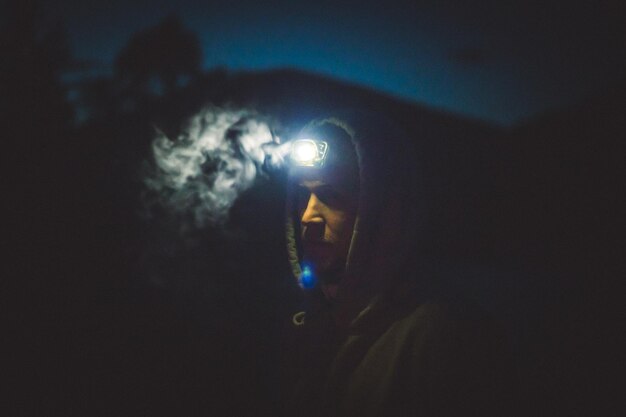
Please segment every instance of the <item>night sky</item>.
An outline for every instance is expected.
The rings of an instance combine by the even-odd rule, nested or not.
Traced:
[[[363,1],[350,4],[327,1],[298,2],[294,1],[205,1],[179,0],[175,2],[139,0],[110,0],[105,2],[61,0],[47,6],[49,15],[64,20],[76,58],[100,63],[100,71],[109,71],[114,57],[133,33],[156,24],[169,13],[176,13],[188,28],[199,36],[203,48],[205,69],[219,66],[232,70],[262,70],[280,67],[293,67],[323,74],[370,87],[431,106],[507,125],[514,124],[543,111],[573,103],[597,91],[608,88],[623,76],[626,53],[622,31],[623,20],[616,3],[589,1],[584,4],[562,1],[481,1],[478,6],[462,0],[427,0],[413,2]]]

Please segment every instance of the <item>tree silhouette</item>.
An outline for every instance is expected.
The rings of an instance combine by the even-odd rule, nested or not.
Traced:
[[[156,93],[161,87],[163,95],[168,95],[180,85],[186,77],[194,78],[199,72],[202,58],[200,44],[193,32],[186,31],[178,17],[171,15],[155,26],[133,36],[126,47],[120,53],[115,62],[116,74],[128,91],[135,94]]]
[[[99,121],[104,121],[113,119],[119,110],[121,97],[120,96],[119,87],[115,81],[108,77],[98,77],[84,80],[78,84],[79,97],[78,100],[79,109],[83,112],[81,116],[88,122]]]

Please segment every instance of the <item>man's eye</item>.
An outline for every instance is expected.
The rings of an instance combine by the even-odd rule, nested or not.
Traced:
[[[316,196],[325,204],[331,206],[339,205],[342,201],[342,195],[334,189],[330,187],[324,187],[316,190]]]
[[[310,197],[310,192],[307,188],[303,187],[299,186],[301,187],[297,187],[296,196],[297,200],[296,201],[297,206],[299,210],[305,210],[308,205],[308,204]]]

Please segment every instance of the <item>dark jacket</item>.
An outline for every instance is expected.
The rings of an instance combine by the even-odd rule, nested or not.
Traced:
[[[358,114],[313,122],[303,130],[302,136],[348,135],[357,152],[360,178],[360,202],[344,277],[340,283],[337,298],[331,302],[326,301],[318,289],[306,293],[306,311],[294,315],[290,341],[285,346],[285,399],[286,416],[505,416],[514,414],[515,408],[511,394],[513,372],[502,335],[485,315],[460,304],[438,302],[426,280],[420,273],[417,238],[419,234],[422,203],[418,161],[413,158],[409,141],[391,124]],[[287,230],[289,257],[295,279],[300,279],[297,217],[288,203]]]

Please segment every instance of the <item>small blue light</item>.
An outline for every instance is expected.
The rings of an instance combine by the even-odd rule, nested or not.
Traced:
[[[301,284],[303,288],[308,289],[315,287],[316,283],[316,278],[313,273],[312,268],[308,265],[303,265],[302,267]]]

